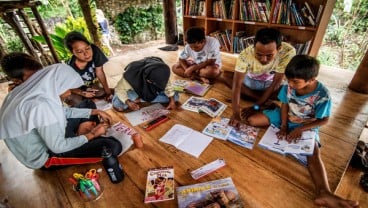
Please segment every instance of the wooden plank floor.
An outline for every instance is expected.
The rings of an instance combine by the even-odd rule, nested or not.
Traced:
[[[175,200],[152,204],[143,204],[146,179],[146,172],[149,168],[172,165],[175,170],[175,180],[176,186],[185,185],[228,177],[232,178],[246,206],[254,208],[263,207],[279,208],[284,207],[313,207],[314,190],[307,169],[292,159],[260,148],[256,146],[252,151],[228,142],[214,139],[208,147],[199,158],[195,158],[168,145],[158,141],[174,124],[181,123],[201,132],[210,120],[208,116],[183,110],[170,113],[170,120],[149,132],[136,128],[144,137],[144,148],[130,151],[118,158],[126,174],[124,181],[118,184],[111,184],[105,172],[101,173],[101,183],[104,187],[104,193],[99,200],[91,202],[84,202],[80,200],[69,184],[67,178],[75,172],[83,172],[91,168],[98,168],[102,167],[101,163],[89,165],[69,167],[61,170],[53,171],[30,170],[22,166],[7,149],[1,140],[0,145],[0,199],[7,195],[12,207],[91,207],[177,207]],[[367,195],[355,184],[356,180],[343,180],[343,185],[339,186],[360,134],[368,118],[367,95],[355,93],[346,89],[348,83],[351,79],[353,73],[324,68],[320,74],[319,79],[327,85],[331,92],[333,99],[333,112],[329,123],[321,129],[322,155],[330,181],[331,190],[338,190],[339,194],[361,201],[362,207],[368,207]],[[161,56],[167,64],[172,65],[177,59],[179,51],[167,52],[158,50],[159,45],[142,50],[132,51],[123,56],[112,58],[126,64],[146,56]],[[224,158],[227,166],[197,181],[193,180],[188,172],[218,158]],[[231,98],[231,90],[218,83],[206,94],[207,98],[214,97],[226,103],[228,107],[223,115],[228,117],[232,114],[231,103],[225,102]],[[230,70],[234,67],[235,60],[232,55],[223,54],[224,68]],[[123,113],[119,113],[109,110],[115,121],[126,120]],[[182,103],[190,96],[183,94],[180,99]],[[250,102],[242,101],[243,106],[250,105]],[[360,173],[356,171],[350,172],[355,176]],[[264,133],[263,129],[258,138]]]

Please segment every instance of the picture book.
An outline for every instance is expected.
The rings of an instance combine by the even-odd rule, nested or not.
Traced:
[[[224,110],[226,109],[227,105],[213,98],[208,99],[197,97],[191,96],[182,106],[182,108],[190,111],[197,112],[203,112],[207,114],[212,117],[215,117],[221,115]]]
[[[252,149],[255,143],[257,136],[258,136],[259,128],[254,127],[241,123],[238,130],[228,124],[230,119],[229,118],[219,117],[215,117],[204,129],[202,132],[203,133],[210,136],[220,139],[229,141],[236,144],[249,149]]]
[[[159,141],[170,144],[174,146],[178,149],[183,151],[193,156],[198,158],[199,156],[211,142],[213,138],[210,137],[192,129],[183,125],[179,124],[175,124]]]
[[[267,130],[263,136],[258,144],[260,147],[283,154],[289,154],[293,155],[296,154],[305,155],[309,155],[313,154],[315,142],[315,132],[313,131],[308,130],[303,132],[301,137],[297,143],[289,143],[285,140],[279,140],[276,134],[279,130],[280,129],[272,125],[267,129]]]
[[[216,207],[239,208],[243,208],[244,206],[243,202],[231,178],[230,177],[222,179],[216,180],[190,185],[178,187],[176,189],[178,204],[178,208],[197,207]]]
[[[159,103],[157,103],[146,107],[144,107],[136,111],[128,112],[130,113],[125,113],[124,115],[133,126],[135,126],[150,120],[154,119],[163,115],[167,115],[169,112],[169,110],[166,110],[164,106],[163,106]]]
[[[147,178],[145,195],[144,202],[147,203],[163,201],[170,200],[174,199],[174,171],[173,167],[163,167],[161,168],[153,168],[148,170],[147,174]]]
[[[208,91],[211,87],[211,85],[197,82],[198,81],[193,81],[177,79],[173,83],[173,87],[175,91],[184,92],[185,92],[199,96],[204,96]]]
[[[209,115],[209,116],[214,117],[221,115],[224,110],[226,109],[227,105],[219,101],[214,98],[210,98],[199,108],[199,112],[204,112]]]
[[[122,145],[123,149],[120,154],[120,155],[127,151],[133,144],[133,140],[132,140],[131,136],[137,133],[134,129],[120,122],[118,122],[107,129],[106,136],[111,136],[118,140]]]
[[[190,98],[186,100],[182,106],[182,108],[187,110],[195,112],[199,112],[199,109],[207,100],[208,99],[192,96]]]

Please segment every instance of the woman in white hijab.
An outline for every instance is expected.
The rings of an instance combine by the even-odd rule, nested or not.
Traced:
[[[3,70],[16,86],[6,97],[0,111],[0,139],[4,139],[7,146],[17,159],[26,166],[33,169],[44,168],[48,168],[57,165],[67,165],[89,163],[101,161],[102,146],[105,146],[111,149],[113,155],[119,155],[122,149],[121,143],[111,137],[101,137],[106,131],[106,125],[93,122],[83,123],[77,123],[77,132],[82,134],[75,134],[73,137],[65,136],[71,133],[66,131],[66,118],[85,118],[90,122],[94,119],[88,120],[92,116],[99,116],[104,122],[109,124],[111,117],[103,111],[95,109],[64,108],[60,98],[70,93],[70,89],[76,88],[84,84],[78,74],[69,66],[65,64],[55,64],[44,68],[32,57],[24,53],[12,53],[5,56],[0,63]],[[83,127],[84,131],[79,128],[78,127]]]

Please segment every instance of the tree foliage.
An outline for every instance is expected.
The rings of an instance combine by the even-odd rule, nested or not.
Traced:
[[[367,32],[368,24],[368,0],[352,0],[351,10],[347,10],[344,0],[337,0],[334,10],[325,35],[323,44],[318,57],[322,63],[331,66],[336,66],[345,69],[356,70],[368,48]]]

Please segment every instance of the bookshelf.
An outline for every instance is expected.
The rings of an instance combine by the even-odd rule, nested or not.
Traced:
[[[244,38],[253,37],[258,29],[266,27],[278,28],[283,35],[284,41],[288,42],[297,47],[299,46],[304,47],[302,52],[316,57],[320,46],[336,0],[183,0],[183,27],[184,31],[193,26],[200,26],[204,28],[206,35],[212,35],[219,39],[223,52],[236,53],[242,48],[237,48],[241,42],[234,45],[234,40],[239,41],[237,37],[241,34]],[[231,47],[224,47],[229,44]],[[230,40],[230,43],[225,42]]]

